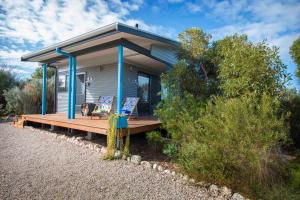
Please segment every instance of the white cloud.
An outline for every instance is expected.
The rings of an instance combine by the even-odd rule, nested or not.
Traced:
[[[201,11],[201,6],[195,3],[187,2],[186,4],[187,8],[190,12],[195,13]]]
[[[109,1],[103,0],[71,0],[73,1],[63,0],[59,1],[55,0],[50,0],[46,1],[40,0],[35,0],[31,1],[25,0],[12,1],[8,0],[0,0],[0,41],[6,41],[1,43],[0,58],[0,62],[5,62],[11,65],[26,66],[33,68],[37,66],[36,64],[20,62],[20,57],[32,50],[36,50],[49,45],[69,38],[106,25],[118,21],[131,25],[139,23],[140,27],[149,31],[162,33],[167,36],[171,36],[176,31],[161,26],[149,25],[141,20],[133,19],[129,18],[130,13],[139,9],[144,0],[130,0],[126,1],[116,0]]]
[[[205,1],[203,4],[210,10],[206,12],[207,17],[215,19],[215,20],[224,24],[223,26],[209,30],[215,39],[219,39],[223,37],[234,33],[247,34],[252,41],[256,42],[266,40],[270,45],[274,45],[280,47],[280,52],[281,56],[286,62],[291,63],[289,53],[289,48],[292,43],[300,34],[300,2],[295,0],[285,1],[265,0],[267,1],[252,1],[243,0],[239,1]]]

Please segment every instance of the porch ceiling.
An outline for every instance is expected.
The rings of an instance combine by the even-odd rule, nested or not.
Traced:
[[[115,63],[117,63],[118,50],[117,47],[112,47],[114,48],[111,48],[95,52],[79,56],[77,56],[77,68],[93,67],[96,66],[107,65]],[[167,67],[165,64],[154,59],[138,53],[130,49],[126,48],[124,48],[124,62],[130,64],[131,64],[139,68],[144,69],[150,72],[157,73],[161,73],[165,71],[166,71]],[[64,59],[52,64],[60,68],[66,68],[67,70],[68,63],[68,59]]]

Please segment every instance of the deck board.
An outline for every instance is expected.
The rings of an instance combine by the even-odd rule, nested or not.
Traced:
[[[106,135],[108,127],[108,119],[104,119],[92,118],[79,115],[75,115],[75,119],[67,119],[66,113],[57,113],[53,114],[49,114],[43,115],[38,114],[22,115],[22,119],[25,123],[27,121],[51,125],[67,128],[90,132]],[[131,134],[135,134],[150,131],[159,128],[161,124],[159,120],[157,120],[152,117],[138,117],[140,118],[128,120],[128,128]]]

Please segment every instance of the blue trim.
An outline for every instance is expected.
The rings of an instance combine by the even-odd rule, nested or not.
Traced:
[[[117,129],[122,129],[127,128],[128,124],[127,120],[127,116],[118,116],[117,121]]]
[[[72,72],[73,74],[72,66],[73,64],[72,63],[73,61],[71,55],[69,58],[69,75],[68,79],[69,77],[68,82],[68,119],[72,119],[72,111],[71,106],[72,100],[71,96],[72,92]]]
[[[73,102],[75,98],[75,102],[76,100],[76,96],[74,99],[74,95],[71,95],[74,93],[73,88],[73,76],[74,78],[73,72],[74,71],[75,71],[75,82],[76,82],[76,62],[72,55],[69,53],[63,51],[59,48],[56,48],[55,51],[58,54],[62,55],[66,57],[68,57],[69,61],[69,72],[68,89],[68,119],[74,119],[75,117],[75,108],[74,110],[72,105],[73,105],[72,101]],[[75,62],[75,67],[73,66],[73,62]],[[75,90],[76,88],[76,83],[75,84]],[[75,97],[76,95],[76,90],[75,92]],[[73,67],[75,69],[73,70]]]
[[[69,53],[63,51],[59,48],[56,48],[55,50],[57,54],[63,55],[67,57],[71,56],[70,55]]]
[[[76,61],[76,57],[71,56],[73,66],[71,67],[73,67],[72,82],[72,87],[73,85],[72,90],[72,117],[70,118],[75,119],[76,107],[76,63],[77,65]]]
[[[43,72],[42,87],[42,115],[45,115],[46,113],[46,101],[47,85],[47,64],[43,64]]]
[[[122,93],[123,87],[122,89],[123,81],[123,47],[124,46],[120,45],[118,47],[118,88],[117,105],[117,114],[121,114],[122,112]]]

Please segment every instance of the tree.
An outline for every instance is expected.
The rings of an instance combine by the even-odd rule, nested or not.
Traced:
[[[42,79],[43,75],[43,69],[42,67],[38,67],[38,69],[37,67],[34,73],[33,71],[33,74],[31,76],[32,79]],[[55,70],[53,68],[49,67],[47,67],[47,79],[48,79],[54,76],[55,74]]]
[[[4,114],[4,110],[6,103],[5,99],[3,95],[5,90],[9,89],[17,85],[19,82],[16,78],[16,76],[12,73],[10,68],[7,67],[9,66],[3,65],[1,66],[0,67],[0,103],[0,115]]]
[[[249,41],[246,35],[234,35],[225,38],[217,42],[218,53],[220,54],[221,60],[219,70],[220,87],[223,93],[227,97],[237,97],[249,93],[254,93],[259,96],[260,96],[264,93],[271,96],[283,96],[286,82],[290,79],[286,72],[286,67],[279,58],[278,48],[275,47],[271,48],[264,42],[262,42],[255,44]]]
[[[170,96],[174,96],[174,95],[182,97],[184,96],[185,92],[187,92],[197,97],[209,97],[212,93],[216,93],[216,76],[217,68],[215,56],[215,44],[210,45],[211,35],[206,33],[200,29],[195,28],[191,28],[179,34],[179,39],[181,44],[179,50],[178,54],[178,58],[179,62],[167,73],[162,76],[162,82],[169,92]]]
[[[290,48],[290,54],[295,62],[297,66],[296,76],[297,75],[299,79],[300,77],[300,35],[293,43],[291,47]]]

